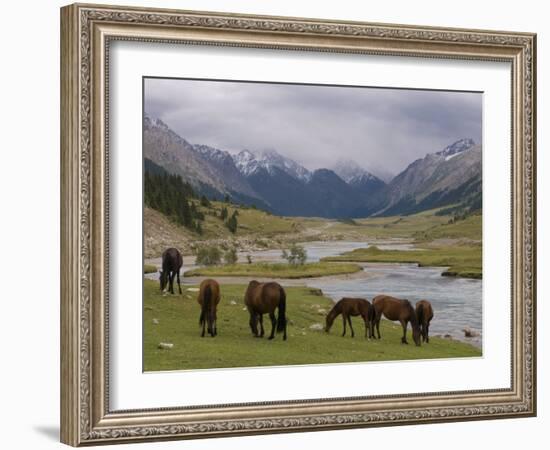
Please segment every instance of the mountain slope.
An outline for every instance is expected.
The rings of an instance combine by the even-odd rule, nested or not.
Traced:
[[[481,197],[481,170],[482,166],[481,153],[481,147],[477,145],[470,139],[462,139],[447,147],[440,152],[428,154],[423,158],[415,161],[393,179],[370,206],[370,214],[374,212],[378,215],[407,214],[435,207],[464,202],[467,198],[459,194]]]
[[[161,120],[152,118],[146,115],[143,124],[143,149],[144,157],[151,160],[171,173],[179,175],[194,186],[198,187],[202,184],[211,186],[215,190],[219,192],[225,192],[226,188],[217,173],[195,150],[192,144],[182,138],[174,132]]]
[[[344,181],[356,191],[356,193],[367,198],[375,194],[383,188],[385,187],[386,183],[376,176],[359,166],[355,161],[342,159],[337,162],[333,169],[335,173],[339,175]]]
[[[273,169],[277,168],[285,172],[290,176],[299,180],[307,182],[311,179],[311,172],[293,160],[285,157],[274,150],[268,150],[260,152],[252,152],[248,150],[244,150],[233,156],[236,165],[244,176],[249,176],[263,168],[269,173],[273,173]]]
[[[481,207],[481,148],[470,139],[462,139],[437,152],[428,154],[412,163],[388,184],[352,161],[340,161],[333,170],[322,168],[312,172],[295,161],[272,150],[257,152],[245,150],[235,154],[205,145],[193,145],[175,133],[163,122],[146,115],[144,119],[143,148],[145,157],[170,173],[180,175],[184,181],[189,182],[198,194],[205,195],[212,199],[220,199],[228,195],[235,203],[252,204],[279,215],[290,216],[312,216],[332,218],[365,217],[372,215],[408,214],[440,206],[461,205]]]
[[[258,195],[252,188],[249,183],[236,166],[233,158],[229,152],[217,149],[204,145],[193,145],[195,151],[199,153],[203,159],[207,161],[211,167],[215,168],[219,176],[223,181],[224,185],[230,189],[231,191],[247,195],[251,197],[258,197]]]

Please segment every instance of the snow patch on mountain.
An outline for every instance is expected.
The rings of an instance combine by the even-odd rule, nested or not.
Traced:
[[[447,160],[456,155],[470,149],[475,146],[475,141],[470,138],[463,138],[453,143],[446,147],[442,150],[436,153],[436,155],[443,156]]]
[[[266,170],[269,174],[273,174],[276,168],[282,170],[293,177],[308,182],[311,178],[311,172],[291,159],[287,158],[273,150],[267,150],[259,152],[252,152],[248,150],[243,150],[237,154],[233,155],[233,159],[237,167],[244,176],[249,176],[261,169]]]
[[[378,180],[378,178],[363,168],[357,163],[353,160],[341,159],[335,164],[333,168],[334,172],[338,174],[343,180],[352,185],[356,184],[365,183],[372,181]]]

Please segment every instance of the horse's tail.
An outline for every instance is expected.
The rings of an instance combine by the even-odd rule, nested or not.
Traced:
[[[425,313],[424,309],[424,305],[420,304],[416,312],[418,324],[422,325],[424,322],[424,317]]]
[[[369,304],[368,307],[367,314],[367,318],[369,322],[373,322],[375,320],[376,312],[376,311],[373,305]]]
[[[209,325],[210,313],[210,307],[212,294],[212,290],[210,285],[206,285],[203,293],[201,313],[199,323],[201,326],[206,320]]]
[[[280,294],[278,308],[277,328],[277,332],[285,331],[286,326],[286,314],[285,316],[286,308],[286,294],[283,288],[280,286]]]

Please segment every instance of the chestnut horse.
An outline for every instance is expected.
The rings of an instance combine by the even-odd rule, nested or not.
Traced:
[[[348,323],[351,330],[351,337],[354,338],[354,332],[351,320],[351,316],[361,316],[365,324],[365,337],[369,338],[373,337],[373,323],[375,315],[374,308],[366,299],[358,298],[347,298],[345,297],[338,301],[329,312],[326,317],[326,323],[325,330],[328,334],[336,317],[341,314],[343,319],[343,337],[346,333],[346,322]]]
[[[159,272],[160,290],[165,292],[167,285],[171,294],[174,294],[173,283],[176,276],[179,290],[179,294],[182,294],[179,272],[183,264],[182,256],[178,250],[174,248],[169,248],[162,253],[162,268]]]
[[[217,306],[220,300],[220,288],[218,283],[212,279],[206,279],[201,282],[197,300],[201,308],[199,323],[202,327],[202,332],[201,337],[205,337],[205,326],[209,334],[213,337],[217,335],[217,328],[216,324],[217,316]]]
[[[375,317],[374,322],[379,339],[382,337],[380,336],[379,323],[383,314],[388,320],[400,322],[403,328],[403,336],[401,340],[402,343],[407,344],[406,333],[408,322],[411,323],[413,339],[417,346],[421,346],[420,329],[415,310],[409,301],[399,299],[385,295],[378,295],[373,300],[373,304],[375,311]]]
[[[434,316],[432,307],[430,302],[426,300],[422,300],[416,303],[416,313],[419,324],[421,328],[421,331],[423,342],[429,343],[429,328],[430,322]]]
[[[260,283],[254,280],[250,282],[246,291],[244,301],[250,315],[249,324],[254,337],[264,337],[263,318],[263,314],[269,314],[272,326],[269,339],[274,339],[275,329],[279,332],[283,332],[283,340],[287,340],[287,320],[285,315],[286,305],[286,294],[284,290],[278,283],[274,282]],[[278,308],[278,318],[275,317],[275,309]],[[261,328],[260,334],[258,331],[258,320]]]

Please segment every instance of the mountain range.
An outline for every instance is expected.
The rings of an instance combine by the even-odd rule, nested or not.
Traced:
[[[204,145],[192,144],[176,133],[162,121],[146,115],[144,119],[143,139],[144,157],[171,173],[179,175],[199,192],[211,198],[220,199],[228,195],[236,202],[255,205],[278,215],[336,218],[365,217],[375,215],[409,214],[438,206],[458,205],[471,206],[481,202],[481,148],[471,139],[462,139],[435,153],[429,153],[423,158],[415,161],[387,183],[351,160],[340,160],[333,167],[310,170],[293,160],[273,150],[257,152],[246,150],[234,153]]]

